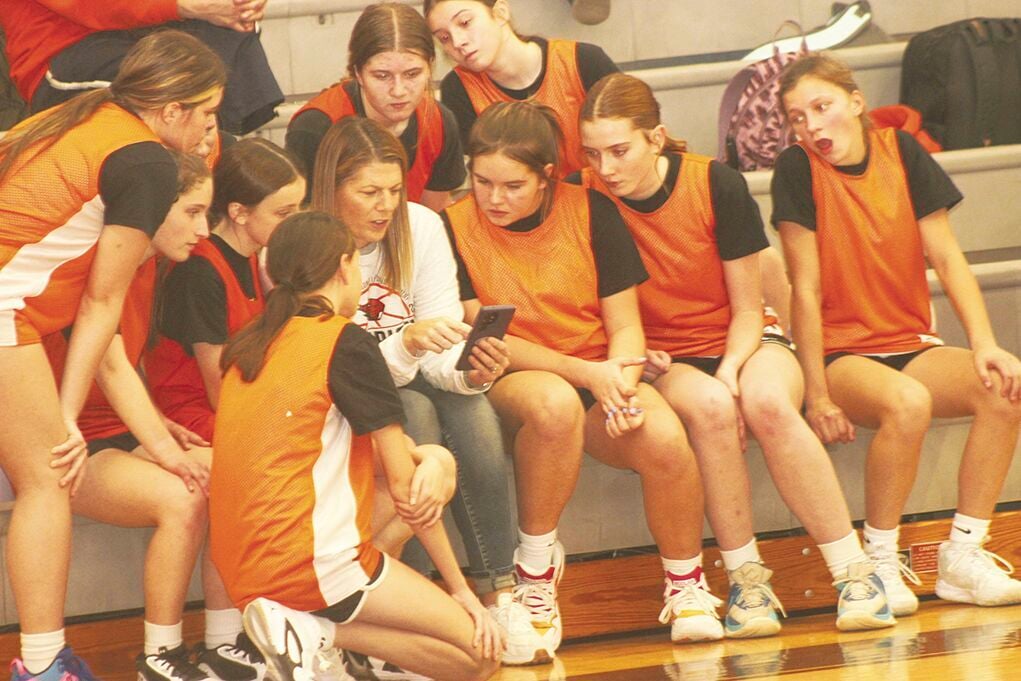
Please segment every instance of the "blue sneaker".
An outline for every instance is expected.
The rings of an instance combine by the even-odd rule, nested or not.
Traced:
[[[893,626],[896,622],[889,605],[883,583],[870,562],[861,562],[850,565],[846,576],[834,582],[834,586],[839,590],[838,609],[836,624],[837,628],[843,631],[851,631],[883,628]]]
[[[85,662],[80,658],[74,655],[70,647],[64,647],[47,669],[38,674],[32,674],[25,667],[21,659],[15,658],[11,663],[11,681],[98,681]]]
[[[732,638],[749,638],[769,636],[777,634],[781,627],[777,611],[787,616],[783,606],[772,589],[769,581],[774,573],[759,562],[747,562],[729,574],[731,584],[724,623],[726,636]]]

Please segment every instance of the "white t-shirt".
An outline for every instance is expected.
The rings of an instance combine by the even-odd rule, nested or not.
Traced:
[[[409,202],[408,207],[413,259],[410,289],[397,291],[382,282],[382,250],[375,244],[360,253],[360,265],[363,287],[354,321],[375,336],[397,386],[407,385],[420,370],[425,379],[436,388],[463,394],[473,394],[483,391],[470,386],[466,379],[466,372],[458,371],[455,366],[463,348],[463,342],[441,353],[427,352],[418,359],[407,351],[403,342],[403,330],[417,320],[445,317],[459,321],[463,320],[464,312],[459,296],[456,267],[450,244],[440,217],[428,208]]]

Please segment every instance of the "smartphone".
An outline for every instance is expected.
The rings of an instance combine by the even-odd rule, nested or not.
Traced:
[[[475,319],[474,323],[465,343],[463,351],[456,365],[457,370],[468,371],[473,368],[468,359],[477,343],[483,338],[492,337],[502,339],[507,329],[516,309],[514,305],[494,305],[481,307]]]

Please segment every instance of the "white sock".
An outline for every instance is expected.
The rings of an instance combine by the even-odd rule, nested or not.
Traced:
[[[555,529],[545,534],[539,535],[529,535],[519,529],[518,561],[526,566],[535,570],[540,573],[544,572],[552,563],[553,551],[557,536],[557,530]]]
[[[763,563],[757,547],[756,539],[753,537],[748,543],[736,549],[720,551],[724,564],[725,569],[729,572],[733,571],[739,568],[747,562],[756,562]]]
[[[28,671],[34,675],[40,674],[50,666],[62,649],[66,646],[64,628],[55,631],[36,634],[20,634],[20,641],[22,661]]]
[[[980,545],[986,536],[991,522],[989,519],[979,519],[957,512],[954,517],[950,534],[950,541],[966,544]]]
[[[899,524],[891,529],[883,530],[871,527],[866,521],[863,529],[864,549],[867,554],[874,550],[873,547],[878,547],[883,546],[890,550],[895,551],[899,550]]]
[[[239,634],[243,631],[242,616],[240,610],[234,608],[215,610],[205,609],[205,647],[211,650],[222,644],[234,644]]]
[[[689,575],[697,569],[701,567],[703,558],[702,553],[698,553],[695,557],[687,559],[670,559],[660,556],[664,571],[668,574],[668,577],[685,577]]]
[[[852,564],[866,561],[867,559],[856,532],[852,530],[847,536],[832,542],[818,545],[828,569],[835,580],[846,576],[848,567]]]
[[[160,625],[144,621],[144,654],[149,655],[172,650],[183,644],[183,623],[179,622],[173,625]]]

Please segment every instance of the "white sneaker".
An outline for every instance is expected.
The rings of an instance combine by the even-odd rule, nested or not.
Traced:
[[[515,601],[511,593],[501,593],[496,604],[488,608],[503,631],[506,643],[506,647],[501,660],[504,665],[527,665],[535,663],[537,655],[541,657],[545,655],[542,641],[532,623],[531,616],[527,608],[519,602]]]
[[[538,644],[531,662],[537,664],[551,661],[560,645],[562,638],[562,626],[561,615],[557,599],[557,587],[564,571],[565,556],[563,546],[557,541],[553,548],[552,564],[541,574],[533,574],[535,570],[519,561],[517,549],[514,554],[515,570],[518,583],[513,587],[513,599],[526,608],[532,626],[538,638]]]
[[[882,544],[866,544],[866,554],[877,575],[883,584],[890,609],[895,617],[905,616],[915,613],[920,605],[917,596],[904,582],[904,578],[916,585],[922,585],[921,579],[907,565],[895,546],[890,546]]]
[[[334,646],[324,648],[317,653],[313,662],[313,674],[315,681],[356,681],[354,677],[347,673],[342,657],[342,651]]]
[[[671,640],[675,642],[718,640],[723,638],[724,631],[716,610],[723,602],[711,594],[703,572],[699,570],[697,578],[680,580],[665,578],[664,605],[659,617],[660,623],[671,624]]]
[[[843,577],[833,582],[833,586],[839,590],[836,625],[840,631],[856,631],[883,628],[893,626],[896,622],[887,598],[883,581],[875,573],[875,569],[871,562],[863,561],[858,563],[851,564]]]
[[[316,617],[310,613],[294,610],[269,599],[259,598],[248,604],[243,613],[243,623],[247,634],[265,658],[269,675],[278,681],[312,681],[314,677],[314,658],[324,646],[333,642],[324,641],[322,629]]]
[[[1014,572],[1013,566],[1003,558],[982,548],[982,544],[968,544],[950,541],[940,544],[938,558],[938,577],[935,589],[937,596],[945,600],[988,606],[994,606],[1021,603],[1021,582],[1008,576]]]

